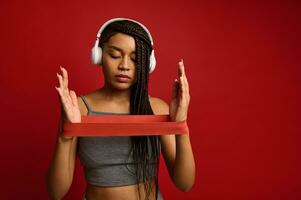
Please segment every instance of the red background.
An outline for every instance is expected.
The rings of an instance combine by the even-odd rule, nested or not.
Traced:
[[[90,63],[90,51],[100,25],[112,17],[130,17],[143,23],[151,30],[155,43],[155,51],[157,59],[157,68],[150,78],[150,94],[162,98],[168,102],[170,98],[172,82],[176,76],[177,62],[183,57],[190,85],[191,99],[188,122],[191,130],[191,139],[197,166],[197,177],[193,189],[187,193],[182,193],[175,188],[167,175],[165,165],[161,165],[160,186],[165,200],[181,199],[230,200],[253,199],[301,199],[300,164],[300,90],[300,12],[301,4],[293,1],[274,2],[262,1],[244,3],[232,1],[207,2],[195,1],[164,2],[120,1],[7,1],[0,2],[1,42],[0,58],[1,74],[0,84],[1,98],[1,138],[0,142],[1,170],[1,199],[49,199],[46,191],[45,176],[54,149],[59,113],[59,105],[57,93],[54,87],[57,83],[56,74],[61,63],[68,70],[70,79],[70,88],[81,94],[91,91],[101,86],[103,82],[100,69]],[[73,185],[65,199],[82,199],[85,183],[82,168],[78,159]]]

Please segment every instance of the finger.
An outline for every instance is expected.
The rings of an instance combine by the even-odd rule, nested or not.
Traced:
[[[189,85],[188,80],[186,75],[184,75],[183,78],[184,78],[184,82],[187,93],[188,95],[189,93]]]
[[[178,77],[179,79],[182,75],[181,62],[182,61],[178,62]]]
[[[177,79],[175,79],[173,83],[172,94],[172,99],[176,98],[178,95],[178,93],[179,83]]]
[[[63,78],[64,87],[68,88],[68,73],[66,69],[64,67],[60,66],[61,72],[62,70]]]
[[[180,64],[181,65],[180,69],[181,67],[181,74],[182,74],[184,78],[184,82],[186,89],[187,94],[189,94],[189,86],[185,70],[185,68],[184,63],[182,58]]]
[[[64,89],[63,91],[65,95],[67,100],[70,102],[72,102],[72,100],[70,96],[70,92],[68,88],[68,75],[67,71],[64,67],[60,66],[61,72],[62,70],[63,78],[63,83]]]
[[[56,76],[57,76],[57,84],[55,85],[55,89],[58,91],[58,93],[60,93],[60,81],[59,81],[59,76],[58,75],[60,74],[56,73]],[[58,86],[57,86],[58,85]]]
[[[181,61],[179,63],[179,68],[181,76],[182,78],[183,76],[185,80],[186,73],[185,75],[185,70],[183,60],[182,58]],[[185,81],[184,79],[184,84],[186,84]]]
[[[71,90],[70,91],[70,95],[72,102],[72,104],[76,107],[78,107],[78,103],[77,98],[75,91]]]
[[[58,92],[58,96],[60,100],[61,104],[61,106],[65,108],[66,106],[66,99],[61,89],[62,88],[55,87]]]
[[[59,83],[59,88],[63,87],[62,86],[62,76],[58,73],[56,73]]]
[[[184,63],[182,58],[181,61],[179,62],[181,74],[183,76],[187,75],[185,73]]]
[[[62,75],[61,75],[57,73],[57,75],[59,82],[59,87],[61,92],[60,93],[62,98],[65,98],[67,95],[66,89],[67,90],[64,86],[63,79]]]
[[[180,78],[180,83],[181,93],[181,97],[184,98],[185,93],[186,95],[186,90],[184,81],[184,77],[182,75]]]
[[[60,88],[55,86],[56,91],[57,90],[59,98],[61,98],[61,89]]]
[[[184,76],[183,77],[183,82],[185,89],[186,92],[189,93],[189,90],[187,78]]]
[[[60,95],[61,93],[61,88],[56,86],[55,87],[55,88]]]
[[[184,79],[186,79],[183,60],[182,58],[178,64],[179,64],[179,72],[180,76],[179,78],[181,81],[182,86],[183,84],[183,88],[182,90],[184,94],[187,90],[186,80]]]
[[[187,101],[185,102],[186,104],[189,103],[190,99],[189,89],[187,79],[186,77],[183,77],[184,89],[184,93],[183,98]]]
[[[58,72],[57,74],[58,81],[59,83],[59,87],[58,88],[60,89],[62,96],[64,92],[63,82],[62,77]]]
[[[66,107],[66,106],[68,103],[68,101],[72,102],[71,101],[69,94],[68,89],[64,87],[64,85],[62,75],[61,75],[57,73],[58,81],[59,79],[59,85],[61,86],[57,87],[56,88],[59,93],[59,97],[60,95],[61,102],[64,107]]]

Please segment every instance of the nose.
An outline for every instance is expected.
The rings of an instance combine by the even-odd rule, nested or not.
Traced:
[[[121,60],[121,61],[118,67],[118,69],[123,70],[129,70],[130,68],[130,59],[125,57]]]

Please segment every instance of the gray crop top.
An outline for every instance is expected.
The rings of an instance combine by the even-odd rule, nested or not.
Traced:
[[[102,136],[98,137],[78,137],[78,155],[81,163],[84,169],[85,178],[88,183],[92,185],[99,186],[120,186],[137,184],[135,173],[135,166],[132,158],[132,154],[130,154],[131,144],[131,138],[128,136],[113,136],[115,137],[107,136]],[[129,113],[120,113],[100,112],[92,111],[89,105],[84,97],[80,96],[85,104],[88,110],[88,115],[126,115]]]

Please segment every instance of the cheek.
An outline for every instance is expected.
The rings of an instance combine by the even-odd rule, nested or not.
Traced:
[[[102,55],[103,65],[108,66],[112,65],[111,61],[108,55],[106,54],[104,54]]]
[[[112,71],[112,70],[116,64],[113,60],[105,56],[103,58],[103,64],[102,64],[104,72],[107,74],[111,73]]]
[[[109,78],[113,72],[112,71],[110,66],[111,66],[109,62],[104,60],[102,66],[102,71],[105,77]]]

